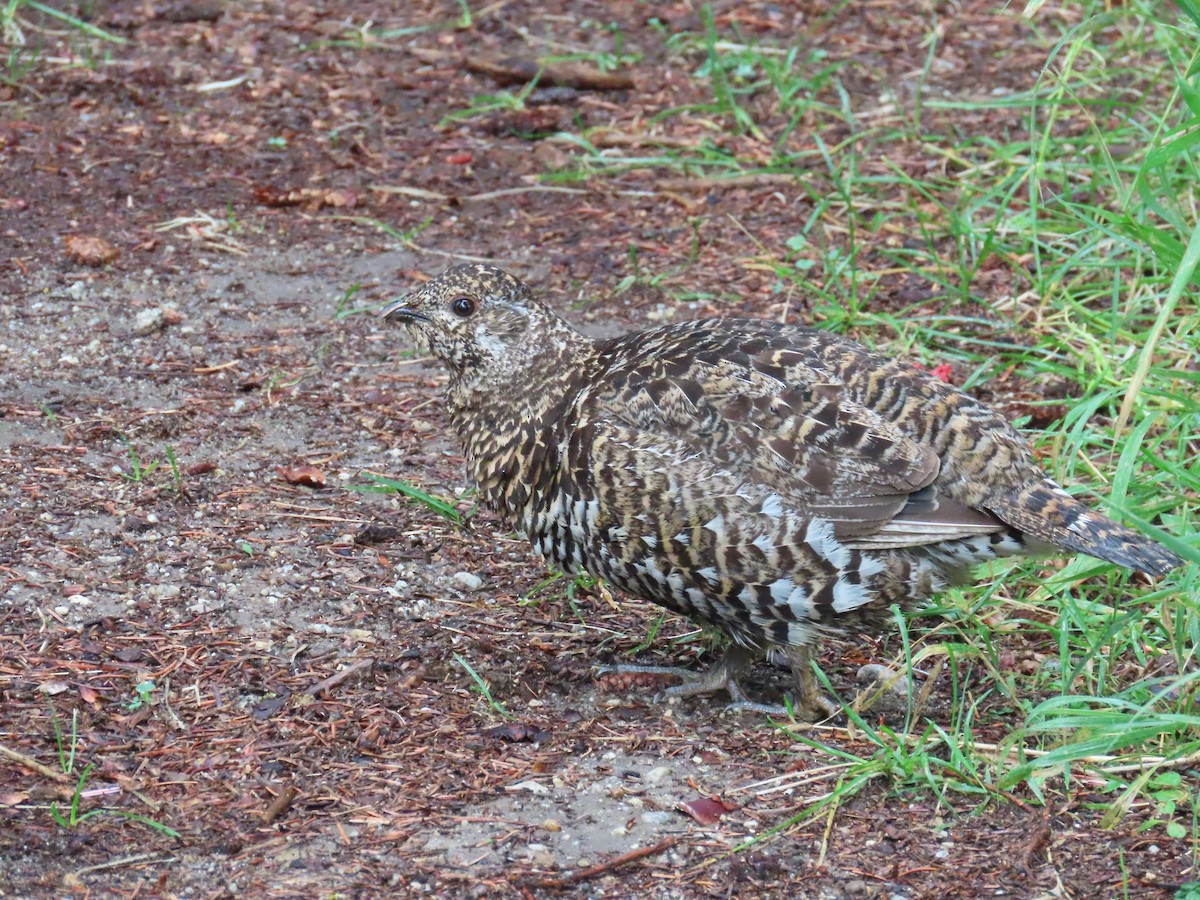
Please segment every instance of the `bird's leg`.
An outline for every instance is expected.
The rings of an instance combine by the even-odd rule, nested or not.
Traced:
[[[840,708],[821,692],[816,680],[811,664],[812,652],[813,648],[809,645],[794,645],[786,648],[786,652],[795,681],[796,691],[794,710],[797,717],[812,721],[829,718],[837,714]]]

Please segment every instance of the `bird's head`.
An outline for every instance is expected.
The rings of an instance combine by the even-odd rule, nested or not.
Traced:
[[[452,267],[414,291],[388,304],[380,313],[385,319],[406,325],[417,341],[448,366],[456,377],[508,374],[530,361],[545,344],[545,339],[566,325],[547,308],[533,298],[530,289],[521,281],[499,268],[483,264],[465,264]]]

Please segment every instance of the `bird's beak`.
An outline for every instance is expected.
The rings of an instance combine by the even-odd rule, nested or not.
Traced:
[[[405,305],[408,296],[404,296],[392,301],[380,311],[379,315],[386,320],[413,321],[430,321],[429,317]]]

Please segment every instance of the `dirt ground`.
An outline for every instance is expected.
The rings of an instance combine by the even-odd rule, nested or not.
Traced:
[[[713,132],[698,113],[654,120],[661,111],[708,99],[694,59],[669,54],[653,16],[670,32],[703,31],[698,5],[679,3],[491,3],[466,28],[414,31],[372,48],[335,45],[366,23],[395,30],[457,21],[461,6],[420,0],[400,4],[144,2],[97,4],[93,22],[130,40],[87,65],[68,64],[87,42],[47,20],[25,37],[44,46],[38,63],[0,86],[0,747],[44,764],[42,772],[0,755],[0,897],[253,897],[491,896],[856,898],[1170,896],[1190,864],[1183,848],[1138,832],[1136,815],[1109,832],[1097,824],[1105,799],[1081,787],[1046,810],[999,798],[910,795],[880,779],[838,810],[745,848],[834,786],[822,756],[756,717],[724,713],[719,697],[661,706],[596,675],[594,665],[628,656],[659,617],[655,609],[555,583],[521,603],[546,576],[524,543],[472,504],[462,460],[441,410],[442,372],[413,356],[404,334],[363,313],[460,257],[494,259],[543,289],[558,308],[597,334],[640,327],[673,315],[806,313],[799,297],[779,297],[754,259],[756,238],[794,234],[813,206],[768,180],[729,187],[663,185],[654,171],[563,183],[572,192],[535,190],[537,175],[571,166],[572,148],[537,136],[607,125],[632,154],[708,138],[749,159],[763,150],[753,135]],[[826,47],[853,96],[903,104],[925,63],[926,11],[901,5],[713,3],[717,27],[760,42]],[[925,89],[960,97],[988,87],[1026,88],[1046,54],[1012,13],[967,1],[941,17],[945,33]],[[614,31],[596,25],[618,22],[625,52],[638,52],[635,89],[537,88],[522,108],[441,121],[499,85],[463,61],[501,52],[529,59],[558,46],[613,51]],[[60,826],[49,807],[68,805],[76,779],[62,776],[55,727],[89,772],[81,812],[102,805],[159,821],[179,837],[112,814]],[[370,472],[406,479],[472,513],[463,529],[416,502],[349,489]],[[670,618],[654,643],[664,658],[687,662],[706,645]],[[829,647],[822,665],[843,686],[878,647]],[[960,129],[1023,129],[1019,113],[958,114]],[[878,302],[906,304],[934,288],[898,279]],[[811,734],[853,752],[864,746],[835,722]],[[788,773],[813,777],[778,791],[762,781]],[[979,739],[1004,733],[1000,718],[980,722]],[[635,259],[645,277],[618,293]],[[941,164],[911,146],[913,167]],[[756,686],[768,692],[779,678],[763,670]]]

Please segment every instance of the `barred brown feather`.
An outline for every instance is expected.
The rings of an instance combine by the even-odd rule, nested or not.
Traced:
[[[891,604],[911,607],[948,585],[965,579],[973,565],[1000,556],[1060,549],[1079,552],[1159,575],[1181,562],[1172,552],[1090,509],[1061,490],[1038,468],[1027,443],[1004,418],[952,386],[832,333],[758,320],[727,319],[686,322],[596,342],[582,335],[534,298],[525,284],[491,265],[455,266],[384,311],[404,324],[450,369],[449,410],[483,500],[524,531],[545,560],[570,572],[588,571],[613,586],[725,630],[740,647],[729,681],[769,644],[809,648],[821,633],[879,630],[887,626]]]

